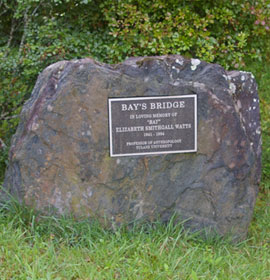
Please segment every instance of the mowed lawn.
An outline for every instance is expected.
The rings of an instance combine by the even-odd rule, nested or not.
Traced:
[[[182,225],[174,225],[173,221],[167,225],[157,223],[153,225],[137,225],[131,229],[121,228],[114,231],[106,230],[96,223],[85,221],[77,222],[70,218],[59,218],[36,216],[34,212],[14,203],[2,207],[0,213],[0,279],[98,279],[194,279],[227,279],[232,280],[247,279],[270,280],[270,66],[260,63],[248,66],[246,71],[252,71],[256,76],[259,86],[259,93],[261,104],[263,139],[263,164],[262,181],[253,219],[249,229],[248,238],[240,243],[232,244],[228,240],[211,238],[204,240],[197,236],[183,231]]]

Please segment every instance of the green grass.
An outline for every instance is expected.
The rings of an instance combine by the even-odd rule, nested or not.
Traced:
[[[87,221],[76,221],[69,217],[57,218],[37,215],[32,211],[15,203],[8,204],[0,209],[0,279],[98,279],[154,279],[189,279],[193,280],[202,279],[228,279],[232,280],[247,279],[270,280],[270,64],[250,64],[246,70],[252,71],[255,75],[259,85],[259,93],[261,104],[261,113],[263,137],[263,165],[261,186],[247,240],[237,244],[230,244],[228,240],[216,239],[202,240],[199,236],[193,235],[183,231],[182,225],[174,225],[173,221],[166,226],[158,223],[151,225],[138,225],[128,230],[124,227],[113,231],[103,229],[99,224]]]
[[[129,230],[122,228],[115,231],[104,230],[100,225],[84,221],[77,222],[70,218],[38,217],[28,209],[14,204],[7,209],[2,209],[0,216],[0,271],[1,279],[155,279],[265,279],[270,279],[270,204],[270,191],[259,197],[253,221],[250,228],[249,237],[246,241],[238,244],[231,244],[225,240],[202,240],[198,236],[187,234],[180,225],[175,225],[171,222],[167,226],[157,223],[153,225],[139,225]]]

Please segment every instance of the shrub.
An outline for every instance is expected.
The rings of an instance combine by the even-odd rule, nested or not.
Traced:
[[[139,0],[121,1],[107,0],[102,4],[102,8],[107,20],[110,33],[115,39],[111,53],[115,61],[126,58],[124,56],[166,54],[177,53],[200,58],[209,62],[218,62],[227,68],[244,66],[244,58],[251,57],[261,59],[262,53],[266,51],[266,47],[265,43],[269,35],[270,19],[270,1],[244,1],[240,0],[230,1],[214,1],[210,0],[198,1],[184,1],[168,0],[147,1]]]

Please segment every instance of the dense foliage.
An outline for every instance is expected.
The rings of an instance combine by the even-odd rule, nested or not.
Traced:
[[[178,54],[195,57],[211,62],[217,62],[228,68],[243,68],[246,59],[268,59],[270,30],[270,0],[247,1],[241,0],[226,1],[204,0],[183,1],[175,0],[158,0],[154,1],[146,0],[0,0],[0,142],[1,151],[0,160],[0,182],[3,177],[7,151],[4,147],[9,145],[11,136],[14,132],[18,122],[18,115],[22,105],[29,96],[38,74],[48,65],[58,60],[78,58],[89,56],[108,63],[116,63],[130,56],[173,54]]]

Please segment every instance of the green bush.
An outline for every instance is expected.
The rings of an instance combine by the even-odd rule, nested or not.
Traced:
[[[269,35],[270,17],[270,1],[244,1],[240,0],[232,1],[213,1],[209,0],[199,1],[189,1],[161,0],[155,1],[133,0],[120,1],[108,0],[102,4],[103,13],[106,17],[111,36],[115,37],[115,42],[111,51],[115,61],[123,59],[127,56],[143,55],[170,54],[182,54],[200,58],[209,62],[218,62],[227,68],[234,67],[244,66],[244,58],[248,57],[261,59],[262,52],[266,52],[266,40]]]
[[[46,66],[59,60],[77,58],[89,56],[107,63],[116,63],[128,57],[133,56],[172,54],[179,54],[191,57],[197,57],[206,61],[219,63],[227,68],[244,68],[245,58],[260,59],[268,59],[270,26],[270,0],[246,1],[239,0],[229,1],[199,0],[190,1],[168,0],[56,0],[1,0],[0,5],[0,72],[1,76],[0,85],[0,139],[8,146],[18,123],[18,115],[24,102],[30,95],[38,75]],[[7,152],[2,149],[0,159],[0,182],[3,178]]]

